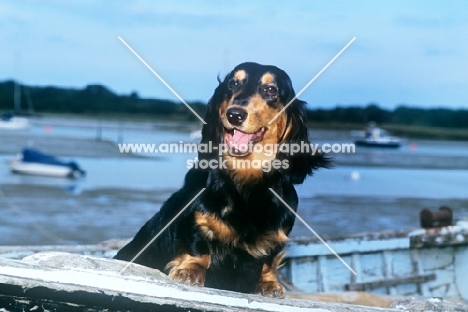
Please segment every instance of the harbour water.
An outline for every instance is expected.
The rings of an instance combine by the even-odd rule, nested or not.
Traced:
[[[179,122],[135,121],[122,123],[118,121],[102,121],[74,118],[52,117],[35,120],[31,129],[17,132],[0,132],[0,208],[2,212],[0,219],[0,245],[63,244],[96,243],[107,239],[131,237],[159,208],[167,197],[181,186],[187,169],[187,161],[196,157],[194,153],[148,154],[136,155],[120,153],[116,142],[159,144],[163,143],[198,142],[188,135],[200,125]],[[300,198],[299,213],[316,232],[324,236],[358,232],[400,229],[419,226],[419,211],[424,208],[435,210],[444,204],[453,208],[455,218],[468,217],[468,142],[407,140],[399,150],[382,150],[357,147],[355,154],[336,154],[336,168],[319,171],[296,188]],[[10,172],[8,164],[12,157],[25,146],[32,146],[58,156],[75,159],[87,172],[86,178],[75,180],[17,175]],[[311,129],[311,136],[318,143],[352,143],[348,132]],[[292,236],[313,236],[303,225],[296,223]],[[100,135],[104,142],[95,142]]]

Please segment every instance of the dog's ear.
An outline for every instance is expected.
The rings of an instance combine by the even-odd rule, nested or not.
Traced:
[[[203,144],[207,147],[210,146],[214,147],[218,147],[220,143],[222,143],[224,139],[221,135],[224,133],[222,123],[219,114],[219,109],[221,104],[225,99],[226,92],[227,88],[227,78],[223,81],[221,81],[218,76],[218,81],[219,83],[213,95],[207,104],[207,108],[204,119],[206,123],[203,126],[202,131],[202,135],[201,144]],[[212,150],[203,151],[198,153],[198,159],[214,159],[218,157],[218,150],[210,149]]]
[[[310,147],[310,143],[305,116],[305,102],[297,99],[286,109],[287,121],[285,138],[283,138],[282,143],[288,145],[287,152],[279,152],[278,157],[279,159],[288,161],[288,167],[281,169],[281,171],[284,177],[294,184],[301,184],[307,176],[312,174],[314,170],[323,167],[327,168],[331,166],[331,159],[323,154],[318,152],[313,153],[311,148],[305,149],[306,145]],[[291,155],[291,150],[293,150],[293,146],[300,147],[300,151]]]

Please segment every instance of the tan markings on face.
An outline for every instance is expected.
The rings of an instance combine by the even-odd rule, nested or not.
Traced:
[[[264,74],[261,79],[261,83],[264,85],[267,85],[272,83],[275,82],[275,76],[272,74],[268,72]]]
[[[243,70],[239,70],[234,74],[234,78],[238,80],[238,81],[242,81],[245,80],[245,79],[247,75],[245,71]]]
[[[232,177],[239,186],[252,179],[262,178],[263,170],[260,165],[255,167],[252,165],[267,162],[272,162],[275,158],[275,153],[265,152],[268,148],[275,146],[283,135],[286,125],[286,115],[284,111],[272,124],[268,124],[271,119],[279,112],[282,106],[276,108],[270,107],[258,93],[251,97],[247,106],[243,107],[248,114],[247,119],[237,128],[241,131],[248,133],[255,133],[263,127],[267,128],[262,141],[255,143],[263,145],[261,149],[259,148],[248,155],[241,157],[235,157],[226,152],[222,156],[226,161],[226,165]],[[234,127],[227,121],[226,112],[229,107],[233,107],[232,100],[228,101],[224,101],[221,105],[219,111],[222,123],[228,130]]]

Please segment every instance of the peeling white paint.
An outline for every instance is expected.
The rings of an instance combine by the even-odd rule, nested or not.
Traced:
[[[141,279],[135,281],[132,278],[119,276],[117,271],[113,277],[108,271],[105,275],[95,271],[90,272],[82,271],[41,270],[35,269],[8,267],[0,267],[0,274],[15,277],[31,279],[44,282],[57,283],[71,285],[77,285],[94,288],[98,291],[103,291],[108,290],[121,293],[150,296],[155,296],[165,298],[172,298],[175,300],[184,300],[190,302],[209,303],[239,308],[252,309],[261,309],[265,311],[288,311],[292,312],[297,311],[332,312],[329,310],[293,307],[289,306],[271,303],[250,301],[246,299],[224,296],[213,294],[208,294],[201,292],[185,291],[163,284],[150,283]]]

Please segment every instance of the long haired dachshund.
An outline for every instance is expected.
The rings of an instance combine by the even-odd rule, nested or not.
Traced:
[[[141,228],[132,241],[120,250],[115,258],[128,261],[135,257],[202,189],[206,188],[134,262],[164,271],[174,280],[183,283],[248,293],[261,293],[268,296],[283,297],[285,289],[278,281],[276,271],[282,259],[284,247],[296,217],[269,189],[273,189],[291,208],[297,210],[298,198],[293,185],[302,183],[315,169],[328,166],[329,160],[322,154],[306,152],[291,153],[288,149],[277,148],[274,152],[265,152],[269,146],[310,144],[304,113],[305,102],[296,99],[284,110],[287,104],[296,97],[290,79],[284,71],[274,66],[267,66],[254,63],[244,63],[239,65],[221,81],[215,91],[207,106],[201,143],[215,147],[198,153],[198,162],[186,174],[184,186],[167,200],[159,211]],[[218,164],[218,166],[201,167],[196,165],[204,163]]]

